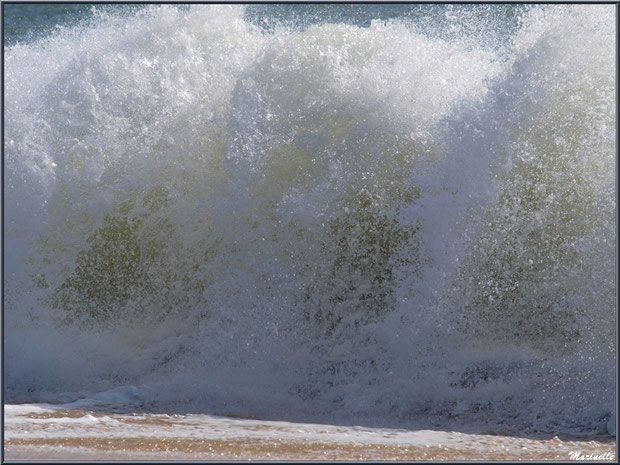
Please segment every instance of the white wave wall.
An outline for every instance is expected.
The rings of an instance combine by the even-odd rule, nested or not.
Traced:
[[[410,21],[373,21],[369,27],[335,24],[261,29],[245,19],[243,7],[201,5],[183,9],[158,5],[128,16],[98,12],[90,21],[31,43],[5,49],[5,386],[8,401],[66,401],[123,385],[141,386],[140,400],[153,408],[390,425],[484,425],[521,430],[604,430],[615,408],[615,200],[615,9],[606,5],[532,7],[522,13],[517,31],[501,44],[477,43],[459,33],[432,38]]]

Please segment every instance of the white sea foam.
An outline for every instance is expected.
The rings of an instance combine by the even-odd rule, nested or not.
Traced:
[[[376,425],[499,423],[519,429],[605,429],[615,405],[615,137],[615,25],[612,6],[550,6],[527,9],[516,32],[499,47],[453,35],[435,38],[408,21],[373,21],[368,28],[334,23],[264,31],[246,19],[242,7],[199,5],[184,9],[160,5],[126,16],[100,13],[90,22],[5,51],[5,287],[7,395],[13,401],[65,402],[86,396],[102,402],[281,419],[360,421]],[[128,385],[149,386],[141,391],[109,390]]]

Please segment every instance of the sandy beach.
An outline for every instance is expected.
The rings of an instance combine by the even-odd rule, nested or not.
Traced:
[[[100,412],[81,410],[54,410],[46,406],[24,405],[6,405],[5,410],[5,438],[4,451],[6,460],[297,460],[380,460],[403,461],[438,460],[540,460],[565,461],[573,459],[596,458],[600,460],[615,460],[615,441],[613,437],[579,438],[530,438],[424,430],[418,431],[296,423],[195,415],[136,414]]]

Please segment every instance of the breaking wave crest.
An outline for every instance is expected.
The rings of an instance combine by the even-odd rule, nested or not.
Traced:
[[[458,31],[438,38],[410,18],[376,20],[363,27],[340,22],[260,27],[239,7],[201,5],[188,8],[157,6],[124,15],[100,11],[88,22],[5,50],[5,261],[6,385],[8,400],[53,400],[128,385],[142,386],[145,404],[226,414],[407,425],[484,424],[506,429],[603,431],[615,407],[615,20],[613,6],[551,6],[525,9],[503,39],[474,41]],[[432,20],[447,29],[449,12]]]

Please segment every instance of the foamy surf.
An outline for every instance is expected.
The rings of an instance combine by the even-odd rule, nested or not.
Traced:
[[[365,425],[371,428],[438,429],[472,433],[499,431],[509,434],[615,434],[615,198],[615,19],[612,5],[549,5],[513,9],[496,5],[435,8],[409,15],[359,20],[326,7],[308,22],[279,21],[276,9],[260,21],[255,10],[239,6],[197,5],[186,8],[155,6],[132,12],[97,11],[89,20],[5,49],[5,394],[9,402],[72,404],[67,410],[103,408],[110,410],[205,414],[320,424]]]
[[[425,430],[413,431],[355,426],[342,426],[218,417],[209,415],[128,414],[69,409],[63,405],[6,405],[5,410],[5,459],[20,459],[111,460],[120,458],[132,460],[148,459],[183,460],[402,460],[568,460],[575,454],[594,456],[611,461],[615,459],[615,444],[608,440],[584,438],[519,438],[491,435]]]

